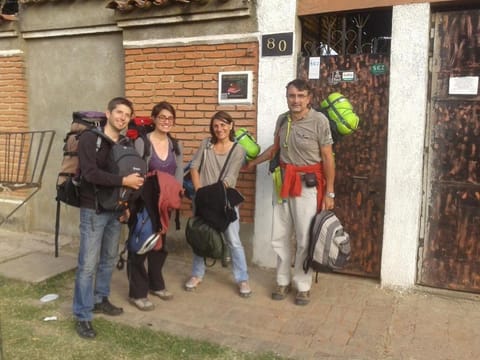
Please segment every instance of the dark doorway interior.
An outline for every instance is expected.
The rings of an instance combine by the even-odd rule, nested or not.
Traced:
[[[390,47],[391,30],[392,12],[390,8],[373,11],[363,12],[331,13],[316,15],[312,15],[301,18],[302,30],[302,56],[337,55],[368,53],[389,53]]]

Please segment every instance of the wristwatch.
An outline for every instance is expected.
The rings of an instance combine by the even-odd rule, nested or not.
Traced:
[[[326,196],[333,199],[335,198],[335,193],[333,192],[328,192],[327,191]]]

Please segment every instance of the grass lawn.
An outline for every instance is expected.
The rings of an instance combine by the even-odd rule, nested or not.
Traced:
[[[71,297],[70,291],[66,285],[73,283],[74,272],[70,272],[48,280],[39,284],[32,284],[0,278],[0,359],[11,360],[20,359],[24,360],[85,359],[97,360],[108,359],[243,359],[256,359],[265,360],[281,358],[273,354],[246,354],[205,342],[173,336],[146,328],[137,328],[111,322],[103,318],[95,318],[94,325],[98,333],[96,340],[83,340],[76,334],[72,315],[65,316],[65,309],[60,300]],[[43,304],[39,299],[49,293],[60,294],[61,299]],[[44,322],[43,318],[57,315],[58,320]]]

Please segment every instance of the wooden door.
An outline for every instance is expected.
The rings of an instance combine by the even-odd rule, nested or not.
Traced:
[[[433,15],[434,32],[431,82],[431,100],[428,128],[425,212],[425,237],[420,239],[419,253],[418,284],[435,287],[480,293],[480,98],[478,91],[478,78],[480,74],[480,9],[474,11],[439,13]]]
[[[336,168],[335,192],[336,192],[335,212],[350,235],[352,243],[352,257],[349,265],[341,272],[368,277],[380,278],[380,271],[385,197],[386,159],[387,135],[389,70],[389,54],[368,54],[322,56],[320,63],[320,80],[309,80],[314,89],[314,107],[318,108],[321,101],[333,92],[340,92],[350,100],[361,119],[359,129],[351,135],[345,137],[334,145]],[[308,70],[308,57],[300,60],[299,77],[307,78]],[[353,79],[349,73],[344,75],[344,71],[353,71]]]

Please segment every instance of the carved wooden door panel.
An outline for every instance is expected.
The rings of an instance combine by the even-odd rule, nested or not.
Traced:
[[[420,239],[417,283],[428,286],[480,293],[480,98],[478,91],[478,78],[480,74],[480,10],[475,11],[439,13],[433,15],[435,32],[434,30],[431,84],[431,103],[428,129],[425,214],[425,239]]]
[[[385,194],[387,129],[388,112],[389,54],[360,54],[356,55],[322,56],[320,64],[320,80],[309,80],[314,89],[314,107],[318,108],[321,101],[332,92],[340,92],[349,99],[361,119],[359,129],[351,135],[345,137],[334,145],[336,168],[335,190],[337,195],[335,211],[351,238],[352,246],[352,257],[349,265],[341,272],[349,274],[378,278],[380,273]],[[300,60],[299,76],[306,79],[308,72],[308,57]]]

